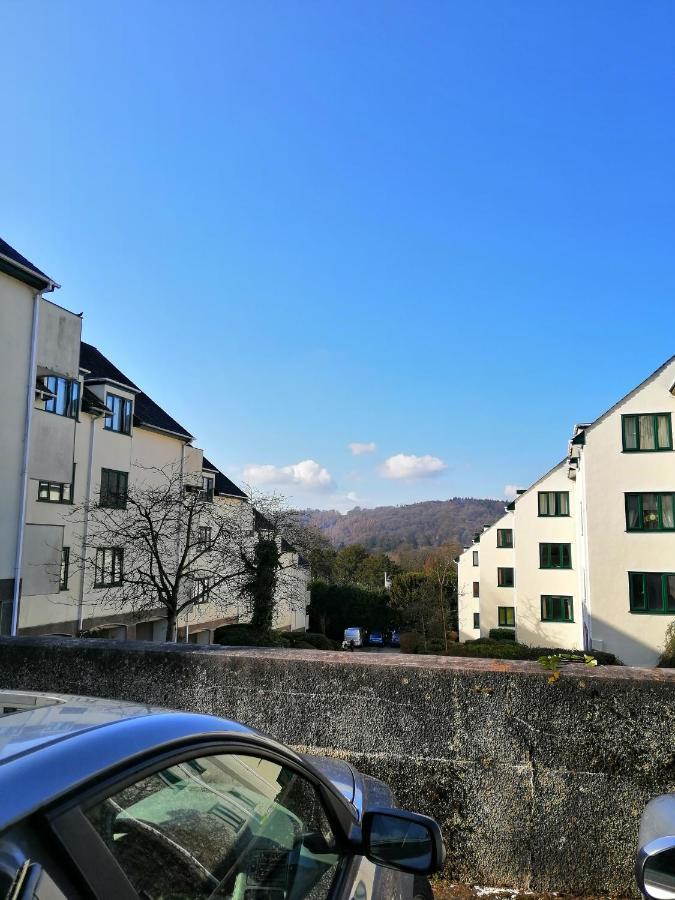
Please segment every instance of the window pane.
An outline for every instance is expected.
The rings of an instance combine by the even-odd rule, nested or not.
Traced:
[[[670,426],[670,415],[659,415],[657,418],[657,428],[658,446],[662,449],[671,447]]]
[[[639,442],[641,450],[650,450],[655,449],[656,445],[655,441],[654,424],[654,419],[652,415],[642,415],[638,417],[639,419]]]
[[[62,491],[62,500],[69,503],[72,498],[72,486],[69,484],[64,484]]]
[[[56,378],[56,394],[57,394],[55,406],[55,412],[59,415],[65,415],[67,410],[67,398],[68,400],[67,391],[68,383],[62,378]]]
[[[473,551],[473,566],[478,566],[479,564],[479,560],[478,551]]]
[[[666,576],[666,609],[671,612],[675,612],[675,575],[671,574]]]
[[[632,530],[640,528],[639,499],[637,495],[627,495],[626,500],[626,510],[627,528]]]
[[[645,601],[643,577],[641,573],[630,573],[629,577],[631,608],[640,610],[645,609]]]
[[[548,511],[548,495],[543,492],[539,492],[539,515],[547,515]]]
[[[549,620],[552,618],[551,605],[551,597],[545,595],[541,597],[542,601],[542,620]]]
[[[556,568],[561,567],[562,563],[561,553],[561,549],[560,545],[556,544],[551,544],[549,554],[550,562],[550,566]]]
[[[540,567],[543,568],[548,567],[549,564],[548,559],[548,549],[549,545],[541,543],[540,546]]]
[[[573,603],[572,598],[568,597],[560,597],[561,609],[561,618],[567,621],[573,621]]]
[[[665,494],[661,496],[662,524],[663,528],[671,529],[675,527],[675,511],[674,498],[672,494]]]
[[[561,547],[561,567],[566,568],[571,568],[571,544],[562,544]]]
[[[642,527],[646,530],[658,529],[659,525],[657,495],[652,493],[642,494],[642,505],[643,509],[642,520]]]
[[[479,582],[474,581],[473,584],[473,597],[478,599],[479,595]]]
[[[658,573],[645,573],[645,579],[647,610],[660,610],[663,608],[662,585],[662,576]]]
[[[39,482],[38,498],[42,500],[49,500],[49,484],[46,482]]]
[[[558,495],[558,507],[557,511],[558,515],[564,516],[569,515],[569,492],[560,492]]]
[[[49,500],[52,502],[59,502],[61,496],[60,485],[54,483],[50,483],[49,488]]]
[[[317,792],[305,778],[278,764],[251,756],[223,754],[180,763],[144,778],[84,812],[140,896],[151,897],[220,898],[271,897],[322,900],[328,896],[339,860],[334,837]]]
[[[633,416],[627,416],[623,418],[624,449],[637,449],[637,418]]]

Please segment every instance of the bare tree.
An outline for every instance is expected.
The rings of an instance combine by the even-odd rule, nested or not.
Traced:
[[[161,607],[167,618],[166,640],[175,640],[178,616],[192,604],[205,602],[224,607],[232,604],[246,571],[242,558],[242,542],[252,540],[252,510],[249,504],[227,505],[217,502],[211,493],[203,490],[197,476],[185,478],[177,467],[144,469],[141,477],[123,489],[107,490],[98,500],[72,512],[87,523],[84,553],[78,562],[92,582],[100,604],[120,611],[128,611],[139,617]]]
[[[435,586],[438,606],[442,624],[445,650],[448,651],[448,617],[452,618],[450,624],[451,628],[457,624],[456,570],[453,561],[456,551],[453,545],[443,545],[431,553],[426,560],[424,567],[425,572]]]

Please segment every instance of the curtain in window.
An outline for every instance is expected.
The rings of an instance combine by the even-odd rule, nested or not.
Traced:
[[[675,517],[674,498],[672,494],[662,495],[661,501],[662,505],[662,525],[664,529],[668,528],[669,529],[675,528]]]
[[[657,426],[658,444],[660,448],[665,448],[671,445],[669,423],[670,415],[659,415],[657,418]]]
[[[568,492],[560,492],[558,495],[559,501],[559,505],[558,514],[562,516],[569,515],[569,496]]]
[[[656,446],[655,441],[654,424],[652,415],[639,416],[640,448],[642,450],[646,450],[655,449]]]
[[[627,496],[626,504],[627,518],[627,527],[630,529],[640,529],[639,499],[637,495]]]
[[[651,493],[642,495],[643,517],[642,527],[646,530],[658,529],[659,525],[658,514],[657,495]]]
[[[572,609],[572,599],[569,597],[560,597],[562,618],[569,621],[573,620]]]
[[[637,449],[637,442],[636,417],[626,417],[623,419],[624,439],[624,445],[626,449]]]

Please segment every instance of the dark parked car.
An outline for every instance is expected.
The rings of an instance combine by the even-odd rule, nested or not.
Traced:
[[[372,631],[369,635],[368,642],[370,646],[384,646],[384,634],[379,631]]]
[[[444,851],[440,830],[432,819],[395,809],[390,788],[341,761],[298,755],[278,742],[234,721],[94,698],[0,691],[0,896],[18,900],[93,897],[120,900],[192,900],[199,897],[226,900],[312,900],[353,897],[404,900],[432,897],[426,876],[443,865]]]

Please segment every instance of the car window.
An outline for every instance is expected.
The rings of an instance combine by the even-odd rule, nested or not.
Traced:
[[[140,896],[153,900],[179,900],[208,897],[236,900],[321,900],[328,895],[339,859],[335,839],[317,791],[309,781],[292,770],[270,761],[247,755],[223,754],[181,762],[144,778],[83,811],[98,832]]]

